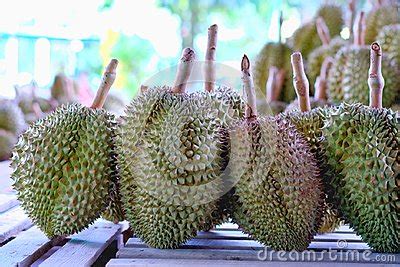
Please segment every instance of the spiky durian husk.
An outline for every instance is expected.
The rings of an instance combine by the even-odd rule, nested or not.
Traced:
[[[398,11],[398,7],[395,5],[384,5],[376,9],[370,11],[367,15],[366,20],[365,39],[365,43],[368,44],[375,42],[379,32],[381,31],[383,27],[387,25],[396,24],[400,23],[400,17]]]
[[[287,119],[293,123],[298,131],[302,134],[305,139],[310,146],[311,152],[315,155],[317,164],[320,170],[320,178],[324,186],[323,187],[325,195],[323,208],[324,214],[322,221],[322,224],[319,229],[319,233],[335,229],[340,221],[341,214],[338,210],[339,200],[335,194],[332,184],[331,184],[335,174],[332,168],[329,164],[324,151],[324,147],[322,143],[324,137],[322,133],[322,129],[324,126],[324,121],[329,117],[331,112],[335,109],[327,107],[323,108],[317,107],[308,112],[302,112],[295,110],[287,111],[280,116]]]
[[[3,129],[0,129],[0,161],[9,159],[11,157],[12,151],[14,146],[17,141],[17,137],[12,133]]]
[[[400,24],[396,24],[394,25],[390,25],[384,26],[377,36],[377,42],[381,45],[383,53],[384,54],[391,60],[395,60],[397,65],[400,66]]]
[[[295,95],[291,79],[290,78],[292,72],[290,62],[290,56],[292,51],[286,44],[272,43],[267,43],[262,49],[259,53],[255,60],[253,72],[256,94],[258,99],[265,99],[265,90],[269,72],[270,67],[274,66],[280,69],[284,69],[286,72],[286,76],[282,90],[279,99],[285,102],[289,102],[295,98]]]
[[[324,61],[328,56],[333,58],[340,49],[348,43],[340,37],[335,37],[337,38],[332,39],[329,45],[323,45],[317,48],[310,53],[307,59],[307,75],[309,79],[311,88],[313,88],[317,77],[320,75],[321,68]]]
[[[305,140],[300,135],[289,121],[279,118],[268,118],[241,122],[231,131],[232,154],[232,175],[237,182],[235,189],[235,194],[238,198],[238,204],[234,213],[234,219],[247,232],[258,241],[276,250],[305,250],[310,243],[312,237],[316,232],[321,219],[322,191],[322,185],[318,176],[319,170],[316,164],[316,160]]]
[[[12,162],[14,186],[22,206],[28,215],[47,236],[68,235],[78,232],[86,227],[101,215],[106,207],[109,187],[114,164],[112,160],[113,148],[113,133],[115,126],[114,117],[103,110],[87,108],[79,104],[70,104],[61,107],[46,117],[30,125],[26,132],[21,135],[14,151]]]
[[[276,115],[284,111],[287,105],[287,103],[286,102],[278,101],[273,101],[269,103],[264,99],[261,99],[257,100],[257,111],[258,111],[260,115]]]
[[[313,98],[315,97],[310,97],[310,103],[311,109],[313,109],[319,107],[330,106],[330,103],[324,100],[318,99]],[[287,112],[289,112],[300,109],[299,108],[299,104],[297,99],[296,99],[288,105],[284,111]]]
[[[126,115],[120,129],[118,146],[119,150],[119,161],[121,168],[121,192],[126,217],[130,222],[134,233],[150,246],[158,248],[175,248],[189,239],[195,236],[198,230],[202,230],[212,217],[212,213],[217,209],[216,205],[221,193],[221,174],[224,163],[223,155],[224,141],[223,130],[215,111],[212,107],[216,103],[210,98],[195,94],[173,94],[168,87],[150,89],[133,100],[126,110]]]
[[[329,163],[334,169],[337,174],[333,181],[334,189],[341,202],[340,208],[352,227],[374,250],[382,252],[400,252],[400,218],[399,205],[400,187],[398,178],[400,174],[400,122],[395,113],[387,109],[374,109],[358,104],[343,104],[329,117],[323,130],[325,141],[326,152]]]
[[[316,24],[316,18],[322,17],[327,25],[331,36],[333,37],[339,35],[344,24],[343,13],[342,9],[338,6],[334,5],[322,5],[317,12],[317,13],[312,21],[305,24],[301,27],[295,31],[293,35],[289,41],[294,51],[300,51],[305,58],[316,48],[322,45],[322,43],[318,35]]]
[[[370,62],[370,48],[366,46],[347,46],[339,50],[335,57],[333,65],[330,70],[327,84],[329,101],[333,103],[340,103],[344,101],[351,103],[357,103],[369,104],[368,73]],[[400,69],[396,67],[395,63],[389,60],[385,54],[382,55],[382,73],[385,80],[385,89],[383,92],[383,106],[391,106],[395,101],[396,96],[400,93]]]
[[[204,230],[209,230],[214,227],[228,221],[232,214],[232,206],[235,201],[231,190],[234,185],[231,182],[229,170],[226,168],[229,162],[230,148],[229,127],[235,122],[243,118],[246,104],[243,99],[234,89],[227,87],[218,87],[211,93],[203,93],[202,97],[210,97],[213,101],[213,108],[217,111],[217,115],[224,129],[223,136],[225,136],[222,149],[227,153],[221,154],[224,162],[222,165],[221,171],[223,171],[222,177],[222,191],[224,194],[218,199],[217,208],[211,215],[211,220],[206,223]]]
[[[16,135],[18,135],[25,129],[26,125],[24,119],[24,115],[21,110],[18,106],[14,101],[6,100],[1,100],[0,103],[0,129],[3,129],[8,131]]]

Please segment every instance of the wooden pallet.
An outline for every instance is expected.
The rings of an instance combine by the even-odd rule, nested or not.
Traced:
[[[200,232],[197,237],[189,241],[178,249],[171,250],[167,249],[163,250],[150,248],[139,239],[135,237],[130,238],[124,247],[119,250],[116,259],[112,259],[107,265],[108,267],[137,266],[258,266],[320,266],[325,263],[331,266],[376,266],[400,264],[400,254],[381,254],[371,251],[367,244],[348,227],[344,226],[333,233],[319,235],[315,236],[307,251],[302,253],[288,252],[276,252],[269,249],[265,250],[264,246],[250,238],[238,229],[227,229],[221,228],[205,232]],[[383,259],[377,262],[376,259]]]

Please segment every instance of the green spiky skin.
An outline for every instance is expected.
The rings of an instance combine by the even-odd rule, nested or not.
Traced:
[[[12,133],[3,129],[0,129],[0,161],[9,159],[11,156],[13,148],[17,140],[16,136]]]
[[[230,146],[229,129],[234,122],[236,122],[244,117],[245,103],[242,97],[232,88],[222,86],[217,88],[211,93],[203,93],[201,97],[210,97],[213,101],[213,107],[217,112],[217,116],[221,122],[221,126],[225,129],[223,132],[225,138],[222,151],[226,151],[226,154],[220,155],[224,158],[224,163],[221,170],[224,171],[222,178],[223,185],[222,186],[222,191],[225,192],[218,200],[217,204],[217,208],[211,215],[211,220],[207,222],[204,228],[205,231],[209,230],[216,226],[229,221],[232,213],[231,207],[235,201],[231,190],[234,185],[231,183],[229,171],[226,168],[229,162]]]
[[[259,99],[258,101],[257,99],[257,110],[260,115],[276,115],[284,111],[287,105],[287,103],[286,102],[278,101],[273,101],[269,103],[265,102],[267,101],[263,99]]]
[[[400,212],[399,208],[400,186],[398,179],[400,175],[400,122],[393,111],[386,109],[374,109],[358,104],[342,104],[328,119],[323,131],[327,156],[330,164],[338,175],[333,184],[341,202],[340,208],[354,230],[375,250],[381,252],[400,252]]]
[[[196,235],[197,231],[202,230],[211,219],[221,193],[221,181],[220,177],[225,160],[222,156],[228,152],[223,151],[224,143],[223,129],[220,124],[215,110],[211,107],[215,104],[211,97],[202,97],[197,94],[173,94],[168,87],[155,87],[136,97],[127,108],[123,123],[121,123],[118,141],[119,155],[118,161],[121,168],[121,192],[126,218],[130,222],[134,233],[150,246],[158,248],[175,248]]]
[[[391,60],[395,60],[397,65],[399,66],[400,64],[400,48],[399,50],[400,44],[400,24],[396,24],[394,25],[390,25],[384,26],[380,32],[377,37],[377,42],[381,45],[383,53],[384,54]]]
[[[331,36],[332,37],[339,35],[344,24],[343,13],[342,9],[338,6],[334,5],[322,5],[319,9],[314,17],[312,21],[305,24],[301,27],[295,31],[293,35],[289,41],[293,49],[293,50],[301,52],[304,58],[307,58],[308,56],[313,50],[322,45],[322,43],[318,35],[316,24],[316,18],[322,17],[327,25]]]
[[[20,137],[13,154],[12,163],[13,172],[11,176],[14,182],[14,187],[22,206],[27,214],[44,233],[49,237],[74,234],[87,227],[103,212],[107,204],[109,186],[114,164],[112,161],[115,124],[114,117],[101,109],[91,109],[78,104],[69,104],[59,108],[54,112],[32,124]]]
[[[324,215],[322,224],[318,232],[324,232],[325,230],[335,228],[341,215],[338,209],[338,206],[340,202],[335,193],[332,182],[335,177],[334,169],[329,164],[324,151],[325,149],[322,143],[324,137],[322,133],[322,129],[324,126],[324,122],[330,115],[334,108],[324,107],[326,108],[315,108],[308,112],[301,112],[298,110],[287,111],[280,116],[287,119],[294,124],[296,128],[303,136],[309,145],[312,152],[315,156],[317,164],[320,170],[319,178],[322,181],[325,195],[324,200]],[[333,214],[337,216],[337,220],[333,220],[330,215]],[[328,223],[332,223],[334,225],[328,225]]]
[[[341,48],[348,43],[340,37],[335,37],[337,38],[332,39],[329,45],[323,45],[317,48],[310,53],[307,59],[307,66],[306,72],[310,82],[310,86],[314,91],[314,86],[316,79],[320,74],[321,68],[324,61],[328,57],[334,58],[336,54]]]
[[[231,134],[232,150],[232,174],[238,182],[235,187],[235,194],[238,198],[238,204],[234,213],[234,221],[238,222],[240,226],[256,240],[276,250],[305,250],[311,241],[312,237],[316,232],[321,219],[322,191],[322,185],[318,176],[319,170],[316,164],[316,160],[305,140],[300,135],[289,121],[278,117],[272,118],[267,117],[239,123],[233,130]]]
[[[1,100],[0,103],[0,129],[3,129],[8,131],[14,134],[14,135],[18,135],[25,129],[26,125],[24,119],[24,115],[21,110],[18,106],[14,101],[6,100]]]
[[[380,7],[369,12],[366,17],[365,41],[366,44],[369,44],[375,41],[377,37],[379,32],[381,31],[383,27],[387,25],[396,24],[400,23],[400,19],[398,11],[398,7],[395,5],[384,5]]]
[[[319,99],[315,99],[314,97],[310,97],[310,103],[311,109],[318,108],[316,107],[321,107],[330,106],[331,104],[327,101]],[[299,108],[299,104],[297,99],[296,99],[288,105],[287,106],[285,110],[285,112],[289,112],[300,109]]]
[[[257,99],[265,99],[265,90],[269,72],[270,67],[274,66],[280,69],[284,69],[286,73],[284,84],[279,99],[285,102],[289,102],[295,98],[294,88],[293,87],[291,78],[292,76],[292,72],[290,60],[290,56],[292,51],[288,46],[284,44],[274,43],[267,43],[262,49],[259,53],[255,60],[253,71],[255,88],[256,92]]]
[[[330,70],[327,84],[328,90],[328,100],[334,104],[343,102],[368,104],[369,102],[368,75],[370,63],[370,48],[367,46],[353,46],[343,47],[335,56],[333,65]],[[400,88],[399,84],[400,78],[400,74],[399,70],[395,65],[393,61],[388,60],[387,56],[383,53],[382,58],[382,74],[385,80],[385,88],[383,92],[383,106],[391,106],[395,101],[396,97],[400,92]]]
[[[120,191],[121,185],[119,169],[117,162],[117,154],[113,152],[110,156],[112,166],[111,167],[112,172],[110,176],[110,184],[108,194],[108,204],[105,210],[101,216],[105,219],[117,223],[125,220],[125,214],[123,208]],[[111,134],[113,134],[112,139],[116,141],[116,132],[112,130]],[[113,145],[113,151],[117,151],[114,143]]]

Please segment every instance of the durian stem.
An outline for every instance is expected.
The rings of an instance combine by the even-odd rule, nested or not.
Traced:
[[[116,78],[116,69],[118,64],[118,60],[116,59],[112,59],[106,68],[104,73],[103,74],[101,83],[98,90],[97,91],[96,96],[91,106],[92,109],[102,108],[107,97],[109,91]]]
[[[243,91],[247,104],[245,111],[245,115],[246,119],[254,119],[257,115],[256,99],[254,86],[252,76],[250,72],[250,62],[247,56],[248,55],[244,55],[241,62],[242,81],[243,83]]]
[[[142,84],[140,87],[140,92],[143,93],[147,92],[148,88],[148,86]]]
[[[270,103],[276,100],[275,95],[275,90],[277,83],[278,68],[274,66],[273,66],[269,68],[269,70],[268,79],[266,85],[266,99],[267,103]]]
[[[43,116],[43,112],[38,102],[34,102],[32,105],[33,112],[35,115],[37,119],[42,117]]]
[[[354,35],[354,41],[353,39],[354,45],[361,46],[365,44],[365,27],[366,29],[365,20],[365,12],[363,11],[361,11],[357,16],[355,20],[353,31]]]
[[[295,88],[298,99],[300,111],[304,112],[312,110],[311,109],[311,108],[309,96],[309,82],[306,75],[304,70],[304,66],[302,56],[300,52],[296,52],[291,55],[291,61],[293,72],[293,84]]]
[[[205,58],[205,90],[211,93],[214,89],[216,78],[215,62],[216,58],[217,38],[218,26],[215,24],[208,28],[208,37],[207,48]]]
[[[324,45],[329,45],[329,44],[331,40],[330,36],[329,29],[326,24],[323,18],[322,17],[318,17],[316,22],[317,30],[319,37]]]
[[[384,79],[382,75],[381,67],[382,55],[382,51],[380,45],[375,42],[371,45],[370,54],[370,63],[368,83],[369,88],[370,92],[370,107],[375,108],[382,108],[382,94],[384,86]]]
[[[354,35],[353,28],[355,18],[356,6],[356,0],[349,0],[348,7],[350,11],[350,18],[348,23],[350,34],[350,38],[354,38],[353,33]]]
[[[173,89],[172,90],[173,93],[185,93],[187,83],[191,73],[193,67],[193,63],[195,59],[195,51],[190,48],[185,48],[182,52],[182,56],[179,63],[175,80]]]
[[[279,17],[279,22],[278,37],[278,41],[281,45],[282,41],[282,32],[283,16],[283,12],[281,9]]]
[[[333,60],[331,57],[327,57],[323,62],[321,69],[320,74],[317,78],[315,84],[315,99],[319,100],[323,100],[326,101],[327,99],[327,83],[328,75],[329,71],[333,64]]]

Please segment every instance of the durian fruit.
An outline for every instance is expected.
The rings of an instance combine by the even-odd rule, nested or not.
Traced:
[[[283,118],[288,120],[295,125],[296,129],[302,134],[310,146],[312,152],[315,156],[320,172],[319,177],[324,186],[324,194],[323,215],[322,222],[318,230],[319,233],[330,232],[334,230],[340,225],[341,221],[339,212],[337,208],[338,202],[335,196],[331,183],[335,176],[327,161],[322,143],[324,137],[322,134],[322,129],[324,125],[324,121],[329,117],[334,108],[327,107],[319,107],[313,108],[309,94],[309,83],[301,63],[301,54],[298,54],[299,59],[298,64],[300,64],[299,68],[295,65],[292,66],[298,68],[293,73],[301,73],[295,77],[295,86],[298,99],[295,103],[299,106],[295,109],[290,109],[279,115]],[[317,88],[317,96],[322,91],[321,87],[325,87],[326,77],[322,77],[321,82]],[[326,73],[329,65],[329,60],[325,60],[323,69],[320,74]]]
[[[354,45],[343,47],[335,56],[333,65],[330,71],[328,79],[328,99],[333,103],[340,103],[343,101],[350,103],[360,102],[359,103],[368,104],[368,89],[366,79],[369,66],[369,50],[368,46],[364,45],[364,37],[365,27],[364,14],[362,11],[357,18],[354,26]],[[395,62],[390,60],[386,55],[383,55],[382,61],[383,67],[383,74],[386,78],[386,89],[383,96],[383,105],[390,106],[395,103],[396,96],[400,93],[400,71]]]
[[[384,26],[394,24],[400,23],[399,7],[399,3],[387,4],[379,4],[379,0],[378,3],[366,16],[366,21],[365,42],[370,43],[374,42]]]
[[[311,241],[312,236],[316,233],[321,218],[322,192],[322,185],[318,176],[319,172],[316,160],[305,140],[289,121],[280,117],[257,117],[255,93],[250,72],[250,63],[245,55],[242,61],[242,79],[247,102],[246,118],[235,125],[231,132],[231,169],[232,175],[237,182],[235,186],[235,192],[238,202],[233,216],[235,221],[256,240],[275,250],[305,250]]]
[[[26,125],[24,120],[24,116],[21,110],[15,101],[7,100],[0,100],[0,129],[3,129],[8,131],[14,134],[14,135],[18,135],[25,129]]]
[[[330,69],[333,63],[333,62],[332,58],[328,57],[326,57],[322,65],[320,70],[320,74],[316,79],[314,87],[315,89],[315,93],[314,97],[310,97],[309,100],[311,109],[318,107],[331,106],[330,102],[328,102],[327,97],[327,77]],[[299,98],[295,100],[286,107],[285,111],[288,112],[295,110],[299,108]]]
[[[282,68],[280,71],[276,66],[272,66],[269,70],[268,80],[266,86],[266,91],[265,95],[266,95],[265,99],[257,99],[257,106],[258,110],[261,115],[275,115],[285,110],[287,103],[278,100],[283,84],[285,77],[285,72]]]
[[[95,100],[90,108],[76,103],[63,105],[47,116],[35,122],[21,135],[13,152],[12,163],[13,172],[11,176],[14,182],[13,186],[25,211],[37,226],[49,237],[71,235],[89,226],[105,209],[109,203],[108,193],[112,183],[111,179],[115,169],[115,162],[113,162],[114,148],[114,133],[116,125],[114,116],[101,109],[108,92],[115,78],[115,71],[118,61],[113,59],[107,67]]]
[[[285,74],[282,86],[281,92],[278,98],[279,101],[288,102],[292,101],[295,97],[290,79],[287,78],[291,76],[290,60],[289,59],[292,51],[287,44],[282,43],[281,36],[278,43],[270,42],[265,44],[257,56],[254,63],[254,71],[253,69],[256,92],[257,99],[265,100],[265,90],[270,68],[274,66],[281,70],[283,74]],[[279,32],[281,32],[281,26],[283,21],[281,14],[280,21],[280,27]]]
[[[60,73],[55,76],[53,83],[51,87],[51,97],[56,100],[61,104],[66,104],[68,103],[75,102],[76,98],[74,89],[73,85],[73,81],[64,74]]]
[[[0,129],[0,161],[9,159],[11,157],[12,151],[14,146],[17,141],[17,137],[12,133],[6,130],[2,129]]]
[[[381,31],[378,34],[377,38],[377,42],[381,45],[383,52],[390,60],[394,60],[396,62],[397,66],[400,66],[400,48],[399,50],[400,44],[400,24],[395,24],[391,25],[388,25],[383,27]]]
[[[341,7],[334,5],[327,4],[321,6],[312,20],[301,27],[295,31],[293,35],[289,41],[293,49],[293,50],[301,52],[305,58],[316,48],[322,45],[321,41],[318,37],[318,34],[316,26],[316,21],[319,17],[323,18],[326,23],[330,33],[332,37],[339,35],[341,31],[344,24],[343,13]]]
[[[150,88],[136,97],[127,108],[120,127],[118,137],[118,159],[121,177],[121,194],[126,218],[130,223],[134,233],[150,246],[157,248],[175,248],[196,235],[198,230],[204,229],[211,219],[213,213],[217,208],[217,202],[220,195],[221,175],[224,162],[224,139],[223,130],[213,107],[215,101],[210,97],[205,97],[196,93],[188,94],[184,92],[192,68],[195,54],[191,48],[184,48],[174,87],[167,86]]]
[[[316,19],[316,23],[317,31],[322,43],[322,46],[318,47],[309,54],[307,58],[307,64],[306,69],[311,85],[314,85],[316,79],[319,75],[322,65],[325,59],[329,57],[334,57],[341,48],[347,44],[347,42],[338,36],[332,39],[331,40],[329,30],[325,22],[322,17]],[[311,92],[313,92],[314,88],[311,88]]]
[[[371,48],[371,65],[369,70],[370,106],[365,106],[360,103],[349,104],[343,103],[338,108],[327,120],[323,129],[327,157],[338,175],[333,184],[340,201],[340,208],[353,229],[375,251],[391,253],[400,253],[400,212],[399,208],[400,186],[399,182],[400,172],[400,121],[395,112],[382,107],[382,93],[384,82],[381,69],[382,52],[378,43],[372,43]]]
[[[229,161],[230,148],[229,135],[229,128],[232,124],[234,122],[244,117],[245,103],[240,95],[232,88],[221,86],[216,88],[216,70],[215,65],[217,45],[218,30],[218,26],[215,24],[208,28],[208,40],[206,49],[205,60],[206,64],[204,69],[205,79],[205,93],[201,96],[206,98],[210,96],[213,101],[213,108],[217,111],[217,116],[220,121],[223,131],[224,139],[222,151],[226,152],[221,155],[223,158],[222,170],[224,171],[221,177],[223,183],[222,188],[222,196],[218,199],[216,210],[211,214],[211,218],[205,225],[203,229],[206,231],[211,229],[216,226],[229,221],[232,213],[232,206],[234,203],[232,188],[233,186],[229,171],[226,168]]]

